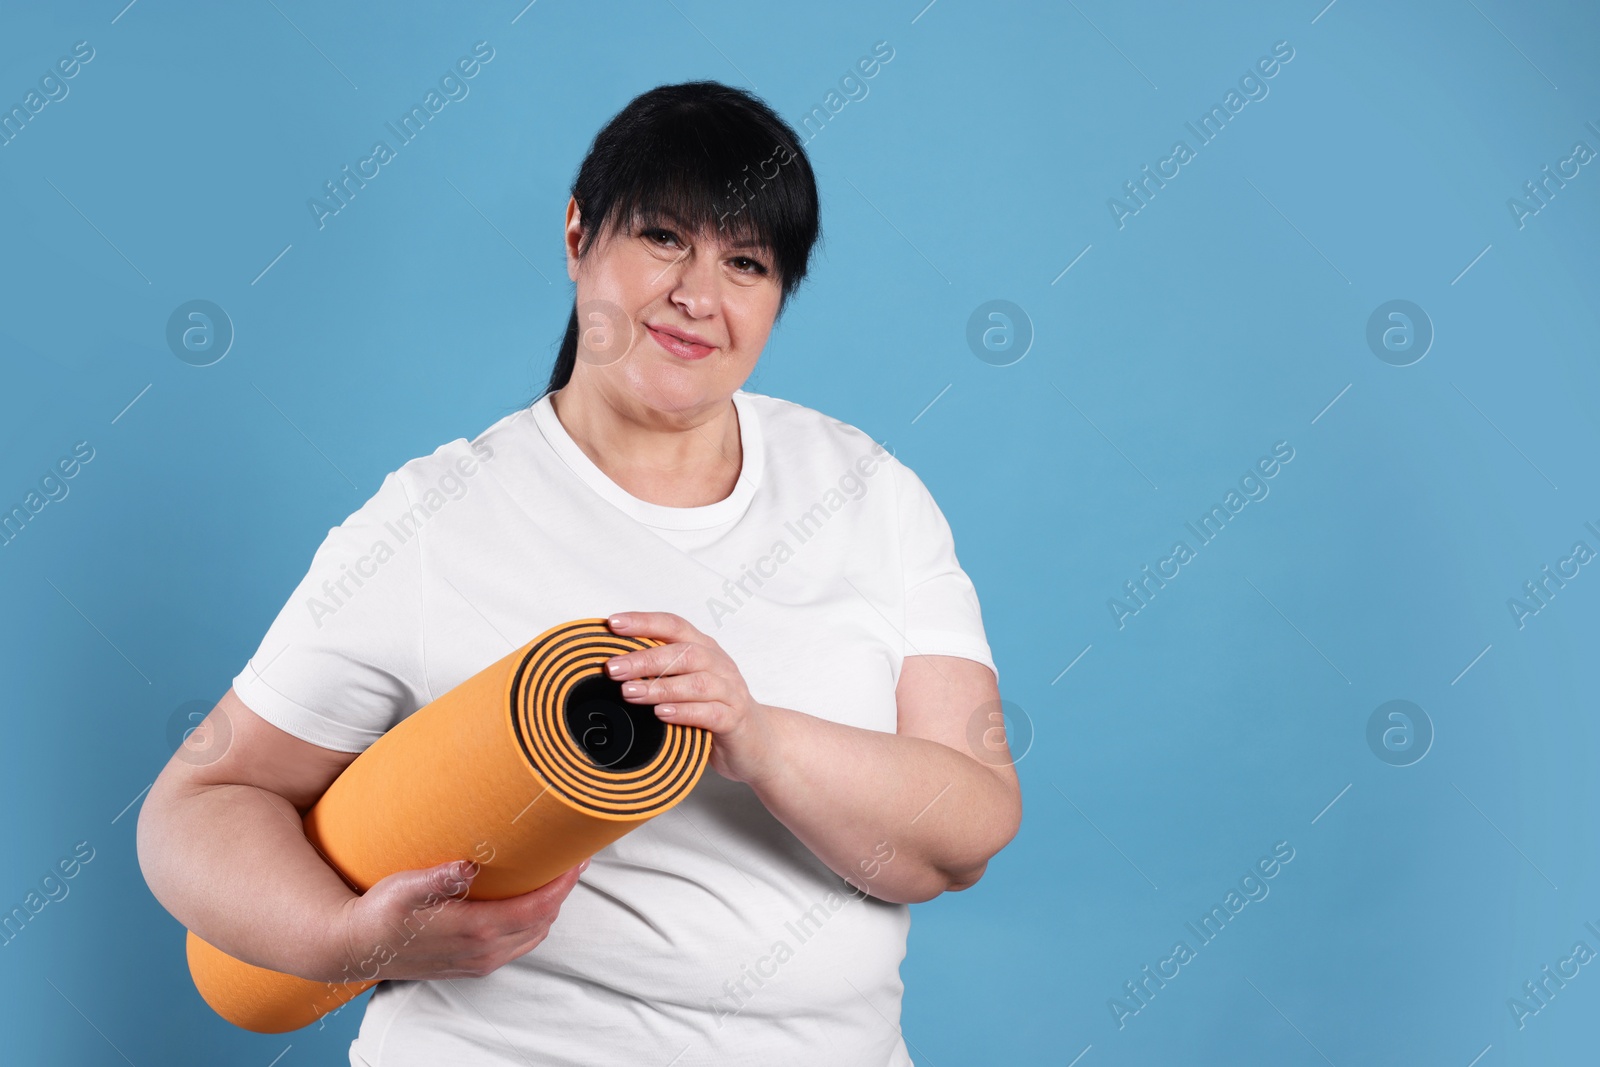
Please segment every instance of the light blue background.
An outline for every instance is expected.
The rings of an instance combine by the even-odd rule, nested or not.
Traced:
[[[1,555],[6,910],[82,839],[96,856],[0,955],[6,1053],[25,1063],[343,1065],[359,1009],[290,1036],[248,1035],[211,1014],[189,982],[180,928],[144,887],[133,845],[139,798],[170,754],[168,720],[186,701],[214,702],[258,642],[324,535],[406,460],[476,431],[540,392],[571,302],[558,240],[568,185],[593,133],[637,92],[701,76],[750,87],[795,125],[878,40],[895,56],[808,144],[822,194],[825,245],[747,387],[821,409],[886,441],[935,492],[977,587],[1016,723],[1031,722],[1023,830],[974,889],[914,908],[903,1022],[917,1064],[1546,1064],[1587,1062],[1600,1035],[1600,966],[1588,966],[1519,1031],[1506,1002],[1600,923],[1595,706],[1600,567],[1587,566],[1519,630],[1506,602],[1581,539],[1600,551],[1596,352],[1600,162],[1586,166],[1520,229],[1506,203],[1581,140],[1600,150],[1599,18],[1591,4],[1520,6],[1505,0],[1199,5],[892,3],[762,6],[728,2],[324,6],[285,0],[235,6],[117,0],[0,12],[0,103],[11,106],[80,39],[96,56],[1,154],[0,503],[9,509],[80,439],[96,456]],[[305,204],[480,39],[496,57],[349,206],[319,230]],[[1120,1030],[1108,1003],[1279,840],[1296,850],[1270,887]],[[1106,605],[1280,440],[1295,459],[1123,629]],[[1281,41],[1295,57],[1120,230],[1108,204]],[[238,334],[226,359],[202,369],[175,359],[163,335],[172,310],[199,297],[224,307]],[[1367,316],[1392,298],[1420,304],[1437,333],[1425,359],[1395,368],[1367,348]],[[1420,763],[1388,766],[1366,744],[1367,717],[1391,698],[1423,707],[1437,735]],[[1024,359],[994,367],[967,348],[967,318],[991,298],[1021,305],[1036,337]]]

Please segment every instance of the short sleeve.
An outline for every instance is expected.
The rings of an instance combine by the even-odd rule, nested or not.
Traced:
[[[905,655],[951,655],[979,661],[999,675],[987,640],[975,587],[957,559],[951,528],[925,484],[911,469],[892,457],[890,465],[895,478],[905,596]]]
[[[310,567],[270,626],[255,653],[231,683],[240,700],[267,721],[304,741],[339,751],[360,752],[407,715],[427,702],[421,655],[421,530],[412,512],[402,470],[387,475],[376,494],[329,533],[313,556]]]

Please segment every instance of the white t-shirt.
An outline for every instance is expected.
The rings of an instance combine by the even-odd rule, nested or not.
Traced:
[[[919,477],[859,429],[794,402],[741,390],[733,394],[744,460],[732,495],[709,505],[679,509],[639,500],[611,481],[568,436],[547,397],[494,423],[471,443],[459,438],[389,474],[373,497],[330,533],[233,688],[252,711],[297,737],[328,748],[360,752],[402,719],[556,623],[624,611],[673,611],[716,640],[739,667],[755,700],[861,728],[895,732],[897,681],[905,655],[950,654],[993,665],[973,585],[957,561],[949,525]],[[594,856],[541,945],[480,979],[382,982],[374,991],[349,1054],[353,1067],[610,1065],[633,1062],[898,1067],[912,1063],[898,1030],[909,908],[861,895],[830,870],[763,806],[752,790],[710,770],[676,808],[640,826]]]

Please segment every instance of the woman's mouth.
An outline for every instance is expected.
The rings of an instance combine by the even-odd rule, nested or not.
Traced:
[[[646,330],[659,347],[672,354],[681,358],[693,360],[702,358],[714,350],[713,346],[692,342],[651,326],[646,325]]]

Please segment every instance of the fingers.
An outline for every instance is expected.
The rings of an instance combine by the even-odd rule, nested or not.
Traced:
[[[481,867],[470,861],[455,861],[392,874],[353,899],[329,922],[330,955],[343,949],[341,981],[399,978],[482,976],[543,942],[563,903],[590,862],[586,860],[534,890],[508,899],[473,901],[465,898]]]
[[[524,894],[519,898],[512,898],[531,902],[540,902],[553,909],[559,909],[560,904],[565,900],[577,883],[583,871],[587,869],[590,863],[590,859],[586,859],[578,865],[564,872],[543,886]]]
[[[623,698],[631,703],[651,704],[722,701],[731,704],[732,691],[725,678],[705,671],[645,679],[632,679],[622,684],[621,691]]]
[[[724,702],[690,701],[689,702],[657,703],[655,710],[658,718],[665,722],[703,728],[714,734],[725,734],[733,728],[733,709]]]
[[[562,904],[575,886],[583,870],[587,868],[590,860],[586,860],[570,869],[538,888],[519,895],[499,900],[473,902],[477,912],[490,922],[506,930],[527,930],[540,923],[547,924],[556,917]]]
[[[709,648],[698,643],[669,643],[612,657],[606,661],[607,674],[614,680],[648,677],[668,676],[710,669],[714,658]]]
[[[615,633],[624,633],[635,636],[645,636],[667,641],[680,641],[705,636],[680,615],[668,612],[624,612],[612,615],[607,620],[608,625]]]
[[[478,864],[461,861],[450,861],[433,867],[396,872],[373,886],[372,891],[392,899],[392,907],[396,909],[430,909],[449,899],[464,899],[478,871]]]
[[[481,869],[481,865],[474,861],[456,861],[434,868],[430,873],[431,877],[429,881],[430,889],[438,896],[461,899],[466,897],[473,881]]]
[[[590,861],[585,860],[544,885],[527,893],[505,899],[470,902],[461,916],[478,948],[461,962],[470,976],[481,976],[530,951],[543,942],[559,914],[561,905]]]

